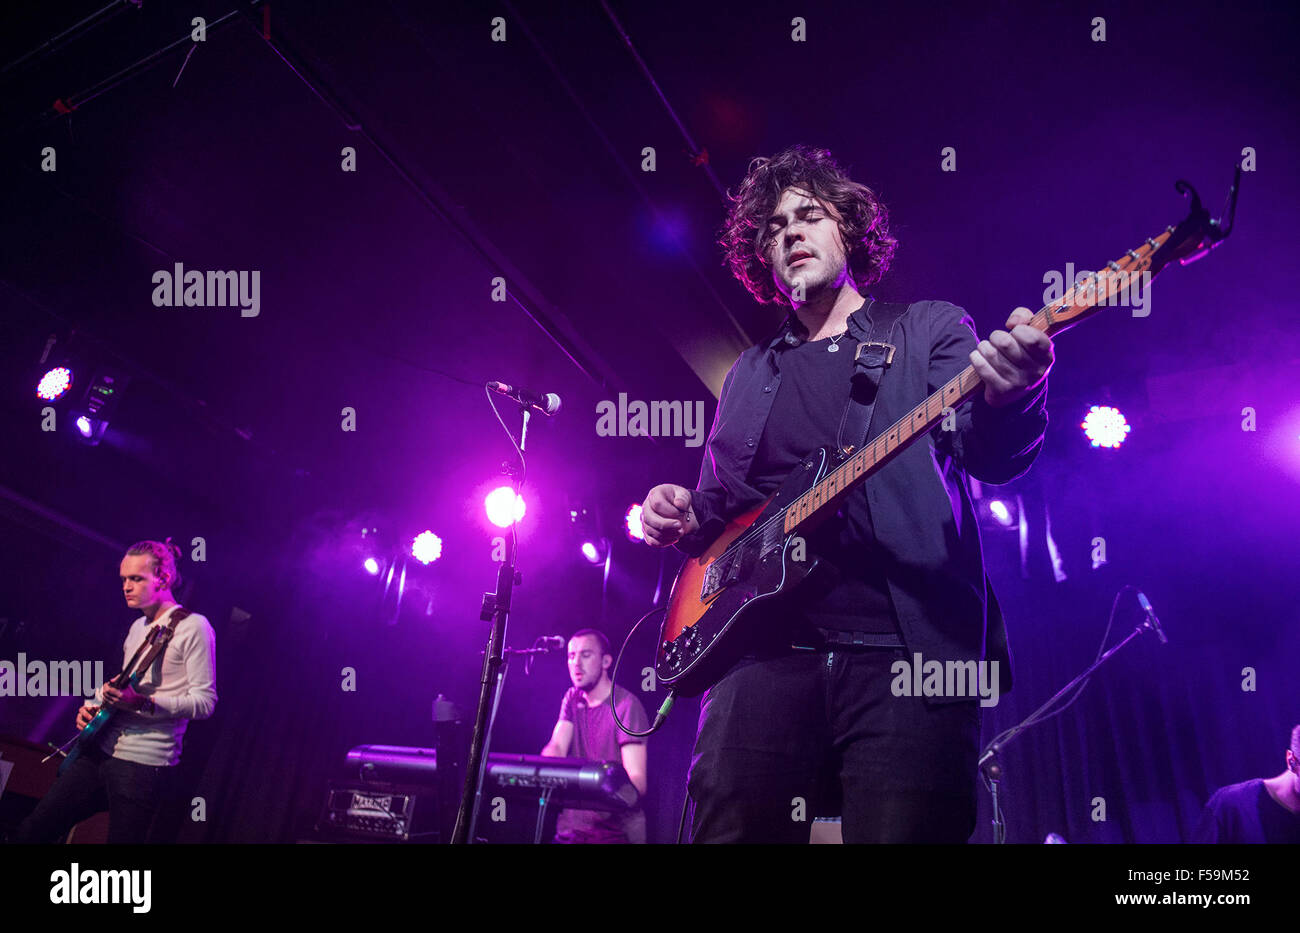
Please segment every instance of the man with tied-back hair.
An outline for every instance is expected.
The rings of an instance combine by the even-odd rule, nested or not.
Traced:
[[[807,535],[807,549],[822,565],[795,593],[795,599],[704,696],[689,781],[694,842],[807,842],[812,816],[841,814],[845,842],[963,842],[974,831],[980,711],[976,698],[894,696],[891,669],[896,661],[995,662],[1002,692],[1009,688],[1009,657],[1002,617],[987,583],[968,477],[1000,485],[1026,472],[1039,451],[1046,426],[1046,377],[1053,359],[1052,342],[1020,307],[982,342],[964,310],[944,301],[880,302],[865,292],[884,275],[897,248],[885,207],[872,189],[851,179],[826,150],[797,145],[773,157],[755,159],[731,202],[721,239],[731,271],[760,303],[779,303],[789,311],[779,332],[743,353],[724,379],[697,487],[662,484],[651,489],[642,508],[647,543],[699,556],[710,547],[727,522],[763,503],[816,448],[862,447],[864,407],[875,402],[868,437],[876,437],[970,365],[984,383],[981,391],[846,496],[838,514]]]
[[[82,706],[77,715],[77,729],[84,729],[102,704],[116,711],[98,740],[88,745],[15,832],[12,843],[47,843],[60,841],[74,825],[98,812],[109,811],[108,843],[141,843],[147,841],[151,823],[174,789],[174,780],[188,720],[209,718],[215,707],[215,634],[204,615],[182,611],[172,593],[182,582],[176,563],[181,551],[168,538],[164,541],[145,540],[132,545],[120,564],[120,582],[127,607],[142,613],[132,624],[123,645],[124,668],[154,628],[170,625],[174,615],[182,615],[167,646],[140,681],[138,689],[128,686],[120,690],[105,684],[96,689],[95,703]]]

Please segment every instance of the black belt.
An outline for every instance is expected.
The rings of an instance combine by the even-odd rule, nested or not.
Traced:
[[[811,629],[806,639],[797,639],[793,647],[814,650],[824,647],[861,647],[884,648],[906,648],[897,633],[890,633],[836,630],[820,628]],[[803,640],[812,640],[820,643],[816,645],[805,645],[796,643]]]

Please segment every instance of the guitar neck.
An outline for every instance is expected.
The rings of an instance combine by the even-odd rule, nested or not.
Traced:
[[[786,507],[783,514],[783,527],[786,534],[811,526],[835,511],[851,491],[890,462],[918,437],[929,432],[960,405],[978,392],[983,384],[973,366],[969,366],[900,419],[873,441],[853,454],[814,486]],[[1099,310],[1127,287],[1145,287],[1164,264],[1152,265],[1152,257],[1174,234],[1176,228],[1170,227],[1160,236],[1146,240],[1142,246],[1107,264],[1106,269],[1088,276],[1072,286],[1060,299],[1050,302],[1035,313],[1027,324],[1052,336],[1068,329]]]

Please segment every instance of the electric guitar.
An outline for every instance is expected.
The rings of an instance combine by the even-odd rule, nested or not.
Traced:
[[[681,696],[695,696],[713,684],[741,654],[745,633],[758,625],[765,609],[777,608],[819,564],[819,558],[801,546],[793,556],[797,539],[838,510],[844,498],[940,422],[946,411],[956,408],[984,387],[974,368],[969,366],[882,433],[859,449],[819,449],[801,462],[773,496],[746,513],[734,518],[701,556],[687,559],[675,579],[662,627],[655,669],[659,681]],[[1230,191],[1226,226],[1208,216],[1191,184],[1179,180],[1175,189],[1192,197],[1190,216],[1074,285],[1063,297],[1047,304],[1028,323],[1052,337],[1089,317],[1135,277],[1144,285],[1174,259],[1185,265],[1203,257],[1231,233],[1241,172],[1239,165]]]
[[[170,641],[177,624],[190,614],[189,610],[177,606],[171,613],[167,623],[152,629],[124,669],[107,683],[121,691],[128,686],[135,688]],[[65,751],[65,756],[56,773],[61,776],[97,738],[116,714],[116,709],[101,705],[95,715],[77,735],[59,750]]]

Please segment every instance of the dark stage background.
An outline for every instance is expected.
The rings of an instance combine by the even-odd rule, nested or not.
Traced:
[[[206,561],[185,560],[186,601],[217,627],[219,707],[186,738],[186,786],[207,800],[207,821],[176,826],[180,842],[289,842],[309,837],[329,778],[355,743],[431,745],[434,697],[473,705],[486,630],[477,610],[497,571],[482,502],[513,453],[482,392],[490,378],[560,393],[564,411],[529,430],[527,514],[519,529],[522,574],[508,642],[598,625],[621,640],[679,563],[622,535],[623,512],[657,482],[695,483],[701,450],[679,438],[599,437],[594,412],[602,399],[702,401],[707,420],[733,358],[781,320],[728,277],[713,238],[749,159],[800,141],[828,147],[889,205],[901,250],[876,295],[883,300],[948,299],[970,310],[983,336],[1018,305],[1041,306],[1045,272],[1096,268],[1185,216],[1173,181],[1188,178],[1217,215],[1235,163],[1248,157],[1233,238],[1203,262],[1163,273],[1144,318],[1116,308],[1058,339],[1047,447],[1028,476],[995,493],[1024,504],[1024,532],[985,530],[986,560],[1010,622],[1016,689],[985,715],[986,739],[1022,718],[1095,657],[1117,589],[1139,584],[1159,610],[1171,643],[1141,638],[1101,671],[1078,701],[1005,752],[1009,841],[1180,842],[1216,786],[1280,772],[1289,728],[1298,723],[1295,550],[1300,476],[1300,320],[1291,288],[1298,200],[1294,7],[1264,4],[628,4],[328,4],[285,2],[219,23],[234,1],[129,9],[29,60],[20,57],[105,5],[101,1],[11,9],[0,37],[3,177],[0,246],[0,659],[103,659],[115,671],[130,614],[121,608],[115,569],[125,545],[144,537],[203,538]],[[101,444],[80,443],[64,406],[49,433],[33,390],[50,337],[52,352],[129,378]],[[535,754],[547,740],[568,678],[556,656],[510,670],[493,748]],[[650,839],[675,836],[698,704],[683,701],[650,745]],[[260,271],[260,309],[154,307],[152,273],[183,267]],[[0,733],[61,743],[70,735],[77,700],[0,697]],[[443,538],[443,557],[427,567],[411,561],[400,607],[360,565],[372,541],[391,553],[428,528]],[[1078,426],[1090,404],[1117,405],[1134,428],[1119,451],[1090,449]],[[585,510],[613,546],[608,573],[580,558],[570,511]],[[637,691],[655,641],[648,627],[632,641],[619,681]],[[127,67],[187,35],[199,15],[209,32],[115,82]],[[1111,641],[1138,621],[1130,598],[1120,607]],[[490,41],[495,15],[505,17],[506,42]],[[1104,537],[1107,561],[1094,568],[1094,537]],[[793,17],[805,20],[807,41],[791,41]],[[975,841],[990,841],[986,799]],[[510,298],[492,300],[498,275]]]

